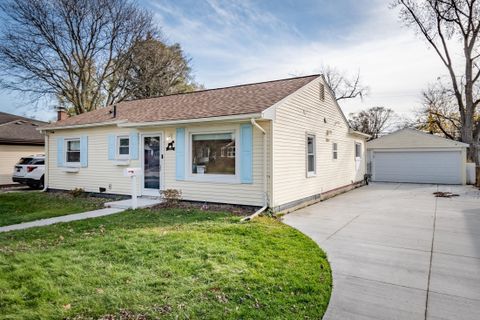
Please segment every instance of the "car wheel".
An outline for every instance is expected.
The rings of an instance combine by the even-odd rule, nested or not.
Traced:
[[[37,185],[39,189],[43,189],[44,187],[44,176],[42,176],[38,185]]]

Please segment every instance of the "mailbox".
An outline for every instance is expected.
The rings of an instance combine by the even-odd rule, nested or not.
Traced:
[[[128,168],[124,169],[124,175],[125,177],[129,177],[131,178],[132,188],[132,208],[135,209],[138,207],[137,190],[137,181],[136,177],[141,175],[142,173],[142,168]]]
[[[143,173],[142,172],[141,168],[128,168],[124,169],[124,176],[126,177],[139,176]]]

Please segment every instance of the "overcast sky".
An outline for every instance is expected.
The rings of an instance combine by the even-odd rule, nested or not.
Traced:
[[[364,83],[370,87],[370,94],[362,101],[358,99],[341,104],[345,114],[374,106],[388,106],[401,115],[408,115],[420,104],[420,91],[441,76],[445,75],[445,71],[438,58],[422,39],[411,30],[401,26],[397,18],[398,12],[389,8],[387,0],[278,0],[274,1],[258,0],[139,0],[140,4],[153,13],[166,38],[171,42],[179,42],[191,60],[196,81],[210,88],[317,73],[322,65],[334,66],[352,74],[360,70]],[[20,96],[0,92],[0,111],[37,116],[45,121],[54,116],[52,112],[31,111],[30,104]],[[38,106],[53,105],[45,101],[41,101]]]

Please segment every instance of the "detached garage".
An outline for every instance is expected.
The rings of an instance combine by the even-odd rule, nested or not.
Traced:
[[[385,182],[435,183],[436,184],[466,184],[466,150],[468,144],[443,138],[411,129],[404,129],[368,142],[367,147],[370,172],[372,176],[372,181]]]

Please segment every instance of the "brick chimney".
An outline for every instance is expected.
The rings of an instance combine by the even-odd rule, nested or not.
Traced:
[[[57,110],[57,121],[66,120],[64,119],[68,118],[68,113],[66,112],[66,108],[62,107],[58,107]]]

